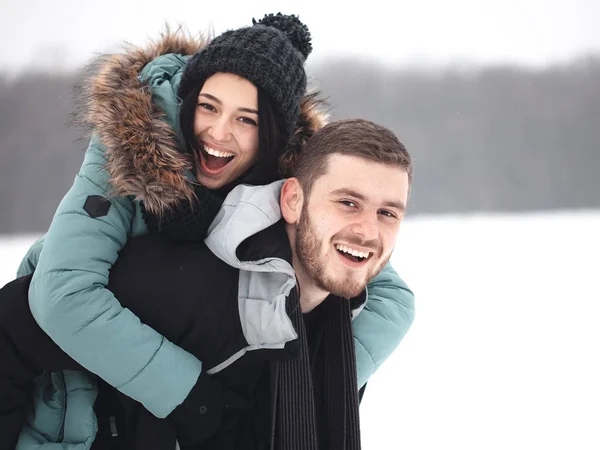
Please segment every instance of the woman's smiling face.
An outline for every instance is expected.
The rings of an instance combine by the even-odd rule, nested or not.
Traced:
[[[259,147],[258,128],[258,94],[256,86],[246,79],[234,74],[226,73],[216,73],[206,80],[198,96],[194,122],[194,132],[200,145],[200,150],[194,154],[196,176],[199,183],[210,189],[217,189],[236,180],[254,164],[258,156]]]

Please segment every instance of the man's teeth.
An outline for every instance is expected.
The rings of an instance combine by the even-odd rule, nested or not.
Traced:
[[[204,144],[204,149],[207,154],[220,158],[225,158],[234,156],[234,153],[226,152],[219,151],[211,148],[205,145]]]
[[[361,252],[357,250],[349,248],[349,247],[342,245],[337,244],[339,245],[336,245],[336,249],[345,253],[347,253],[353,256],[361,258],[367,258],[370,256],[370,252]]]

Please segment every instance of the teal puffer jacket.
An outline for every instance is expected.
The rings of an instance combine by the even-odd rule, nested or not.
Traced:
[[[185,399],[203,368],[200,360],[167,340],[122,306],[106,287],[109,271],[128,238],[147,232],[138,201],[143,200],[146,207],[158,212],[191,194],[189,162],[181,151],[177,113],[181,102],[176,93],[186,60],[204,43],[187,41],[176,35],[169,35],[149,49],[112,57],[104,61],[98,73],[90,79],[85,119],[93,126],[93,134],[82,166],[71,188],[60,203],[47,234],[33,245],[19,268],[19,276],[34,272],[29,294],[30,307],[35,318],[47,334],[79,363],[143,405],[159,418],[165,417]],[[93,406],[97,391],[95,376],[66,370],[62,373],[45,374],[37,380],[34,392],[34,407],[29,415],[17,448],[21,450],[41,449],[88,450],[93,441],[97,427]],[[358,376],[361,387],[397,346],[411,325],[414,315],[414,295],[389,264],[370,285],[367,305],[354,321]],[[308,98],[302,109],[303,130],[291,145],[301,146],[309,135],[324,124],[324,119]],[[91,213],[86,203],[93,196],[106,196],[111,193],[109,210]]]

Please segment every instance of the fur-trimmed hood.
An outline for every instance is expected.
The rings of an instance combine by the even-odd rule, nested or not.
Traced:
[[[209,38],[193,38],[181,29],[174,31],[167,29],[158,40],[143,48],[130,46],[123,53],[100,56],[89,65],[82,80],[76,87],[76,123],[83,125],[99,138],[105,148],[112,195],[129,196],[144,202],[145,208],[155,214],[161,214],[182,200],[192,200],[195,195],[189,175],[192,164],[191,156],[180,150],[178,132],[165,120],[165,112],[152,101],[153,89],[139,76],[142,69],[159,56],[169,54],[192,55],[208,44]],[[289,176],[289,170],[308,138],[326,124],[327,117],[322,107],[323,101],[318,99],[316,93],[307,93],[303,99],[295,133],[281,159],[282,176]]]

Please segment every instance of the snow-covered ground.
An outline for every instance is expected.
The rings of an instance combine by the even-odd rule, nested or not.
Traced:
[[[364,449],[369,450],[398,449],[406,450],[453,449],[467,450],[600,449],[600,293],[596,284],[600,246],[600,211],[498,215],[470,215],[419,217],[405,221],[393,260],[394,266],[416,293],[416,318],[413,326],[400,346],[369,383],[361,409]],[[0,284],[11,280],[27,246],[38,236],[0,237]]]

